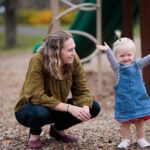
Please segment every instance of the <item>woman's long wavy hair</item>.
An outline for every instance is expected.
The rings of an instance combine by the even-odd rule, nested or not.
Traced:
[[[63,67],[64,71],[73,70],[73,64],[65,64],[67,65],[63,66],[62,65],[60,54],[62,48],[63,48],[65,41],[66,41],[70,38],[72,38],[72,35],[70,33],[63,31],[55,31],[47,36],[44,43],[43,47],[38,50],[43,56],[44,69],[46,73],[47,73],[51,76],[57,79],[61,80],[63,79],[62,68]]]

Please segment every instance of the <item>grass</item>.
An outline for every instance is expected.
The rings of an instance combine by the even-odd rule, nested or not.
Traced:
[[[42,41],[44,40],[42,39],[46,36],[42,35],[26,35],[18,34],[17,37],[17,44],[16,48],[10,49],[6,49],[4,48],[5,44],[5,37],[4,33],[0,33],[0,37],[1,41],[0,46],[0,53],[7,53],[19,51],[25,51],[29,50],[33,51],[34,46],[38,43]]]
[[[19,34],[17,38],[18,38],[18,45],[17,46],[21,48],[33,48],[37,43],[42,42],[45,37],[44,35],[21,35]]]

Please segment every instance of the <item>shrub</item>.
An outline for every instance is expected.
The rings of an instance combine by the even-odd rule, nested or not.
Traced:
[[[30,24],[34,25],[39,24],[49,24],[51,22],[52,16],[52,12],[50,10],[46,9],[40,10],[30,9],[28,10],[19,10],[17,14],[17,22],[20,24]],[[69,12],[71,13],[67,14],[61,18],[61,23],[66,24],[68,24],[72,22],[75,16],[77,11],[72,11],[74,12]],[[62,12],[67,9],[63,8],[60,8],[60,12]]]
[[[17,22],[23,24],[34,24],[32,25],[39,24],[49,24],[52,18],[52,15],[50,10],[39,10],[32,9],[28,10],[20,10],[18,13],[17,18]]]

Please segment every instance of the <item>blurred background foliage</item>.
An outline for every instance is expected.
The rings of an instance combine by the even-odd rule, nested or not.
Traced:
[[[6,44],[5,39],[6,39],[5,28],[5,11],[3,6],[1,7],[0,8],[0,27],[3,27],[3,32],[1,29],[0,34],[0,53],[3,52],[9,51],[9,50],[13,51],[16,50],[20,51],[22,50],[29,49],[32,51],[34,46],[38,43],[42,41],[46,35],[49,26],[52,20],[52,14],[50,6],[50,1],[48,0],[40,1],[42,0],[18,0],[18,4],[16,17],[17,33],[16,35],[17,43],[15,48],[5,49]],[[61,18],[61,28],[64,30],[68,29],[70,25],[74,19],[78,11],[76,10],[75,10],[66,15]],[[34,30],[44,30],[45,32],[45,34],[31,34],[19,32],[18,29],[20,27],[28,27]],[[134,37],[139,37],[140,33],[139,24],[138,22],[137,24],[134,28]],[[69,7],[67,7],[61,3],[60,4],[60,10],[58,11],[62,12],[64,11]],[[76,3],[81,3],[82,0],[69,0],[75,4]],[[5,1],[7,0],[3,0]]]
[[[20,52],[20,50],[28,48],[32,50],[35,45],[43,40],[47,34],[49,26],[52,20],[51,4],[51,0],[43,0],[45,1],[37,0],[0,0],[0,52],[12,51],[18,49]],[[68,29],[71,23],[75,17],[77,10],[75,11],[70,12],[72,13],[67,14],[61,18],[60,23],[61,21],[61,29],[65,30]],[[59,2],[60,9],[59,12],[62,12],[64,11],[69,7],[60,1]],[[67,0],[75,4],[79,4],[83,0]]]
[[[17,27],[30,27],[35,30],[44,30],[48,31],[48,28],[52,20],[52,14],[51,10],[47,8],[45,9],[27,8],[29,9],[23,8],[25,9],[19,9],[17,12],[16,20],[17,24]],[[33,35],[27,34],[23,34],[19,32],[18,31],[16,36],[17,40],[17,44],[15,48],[7,49],[7,52],[11,50],[11,52],[18,50],[23,50],[23,51],[27,49],[33,50],[33,48],[37,43],[42,41],[45,37],[47,35],[41,34],[42,35],[37,34]],[[69,26],[75,17],[77,12],[77,10],[75,10],[66,15],[61,18],[61,27],[64,31],[65,30],[70,27]],[[0,32],[0,53],[4,53],[6,52],[5,45],[5,35],[4,31],[2,32]],[[0,26],[4,26],[5,24],[5,18],[4,20],[5,15],[4,13],[0,13]],[[66,10],[66,7],[62,6],[61,5],[59,12],[62,12]]]
[[[52,13],[50,9],[40,9],[42,10],[34,9],[22,9],[18,10],[17,14],[17,18],[16,18],[18,26],[19,25],[46,25],[50,24],[50,23],[52,19]],[[61,23],[64,24],[70,24],[73,20],[76,15],[77,11],[76,9],[75,11],[73,11],[68,14],[67,14],[61,18]],[[5,14],[3,13],[4,14],[0,14],[0,23],[1,25],[4,24],[4,18]],[[66,8],[65,7],[61,7],[60,10],[60,12],[62,12],[66,10]]]
[[[23,9],[25,10],[19,10],[17,14],[17,22],[18,24],[31,25],[37,25],[41,24],[42,25],[46,25],[50,23],[52,19],[52,14],[51,10],[47,9],[35,10],[37,9],[27,9],[29,10]],[[64,24],[70,24],[75,16],[77,12],[78,11],[74,11],[66,15],[61,18],[61,23]],[[63,7],[61,9],[60,7],[60,12],[62,12],[67,9]]]

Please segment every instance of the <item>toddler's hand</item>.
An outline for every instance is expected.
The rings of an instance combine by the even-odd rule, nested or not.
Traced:
[[[97,48],[102,51],[106,51],[109,47],[105,41],[104,44],[104,45],[97,44],[96,47]]]

